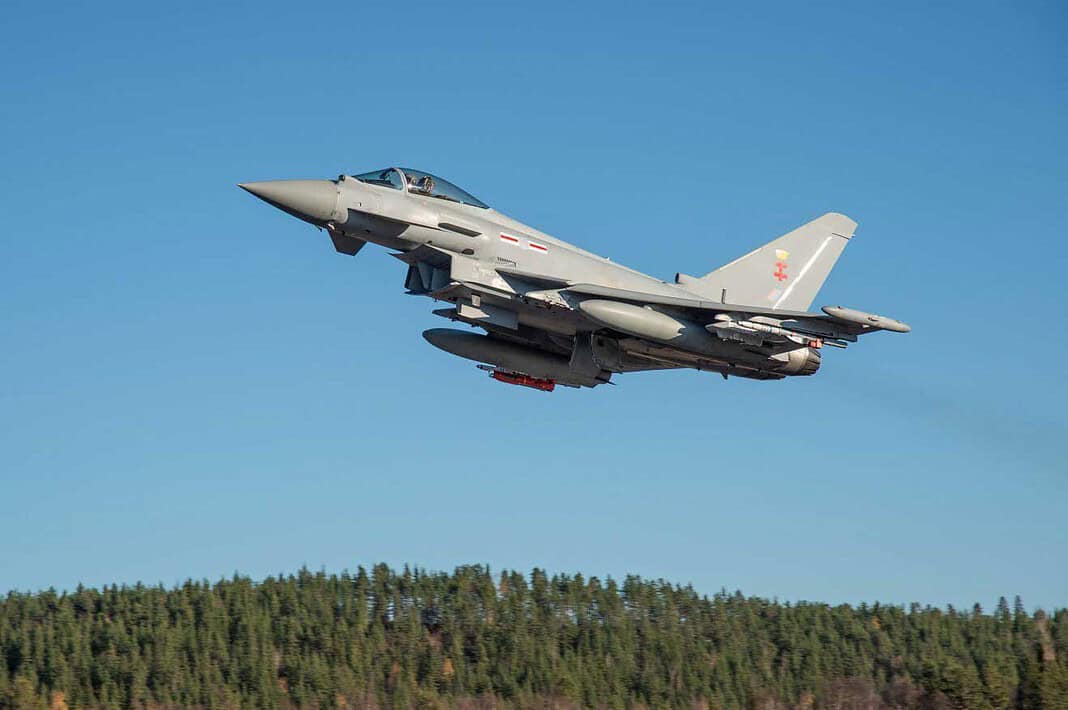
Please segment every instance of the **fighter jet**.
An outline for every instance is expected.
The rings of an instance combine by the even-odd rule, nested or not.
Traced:
[[[628,268],[509,218],[448,181],[419,170],[393,167],[329,180],[283,180],[243,183],[238,186],[273,206],[328,233],[337,252],[355,257],[368,242],[387,248],[408,267],[403,286],[409,294],[427,296],[448,305],[433,313],[484,332],[439,327],[424,331],[423,337],[437,348],[474,361],[496,381],[552,392],[556,385],[586,388],[608,383],[614,373],[686,368],[763,381],[816,374],[824,346],[843,348],[865,334],[879,331],[908,332],[911,327],[897,320],[840,306],[823,306],[821,314],[807,311],[854,232],[857,223],[842,214],[829,212],[703,276],[675,275],[673,284]]]

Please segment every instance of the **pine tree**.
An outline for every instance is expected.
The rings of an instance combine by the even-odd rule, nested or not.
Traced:
[[[1068,692],[1068,610],[1027,615],[1018,599],[1013,612],[1002,599],[991,616],[975,605],[966,613],[918,606],[787,604],[723,592],[707,599],[689,588],[629,576],[621,583],[579,575],[497,573],[478,565],[460,567],[450,574],[378,566],[336,576],[302,569],[296,575],[271,577],[258,584],[239,576],[215,583],[189,581],[174,589],[135,587],[79,588],[72,593],[10,594],[0,601],[0,707],[38,707],[56,697],[73,707],[230,706],[257,707],[402,705],[453,706],[481,698],[502,708],[576,704],[609,707],[823,707],[835,698],[900,707],[953,705],[972,708],[1062,707]]]
[[[1055,662],[1051,662],[1043,665],[1040,676],[1038,694],[1041,703],[1041,707],[1045,710],[1068,710],[1068,671],[1064,666]]]

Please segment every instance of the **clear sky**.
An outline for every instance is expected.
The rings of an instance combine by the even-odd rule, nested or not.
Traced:
[[[1028,607],[1068,605],[1068,486],[1065,291],[1068,269],[1068,14],[1063,3],[440,3],[7,3],[0,41],[0,590],[265,574],[386,562],[447,569],[464,562],[620,577],[630,573],[784,599],[984,604],[1019,593]],[[677,270],[701,274],[828,210],[844,211],[861,226],[817,301],[883,313],[913,324],[911,335],[875,334],[847,351],[828,351],[818,376],[765,384],[685,371],[617,377],[619,386],[548,394],[493,383],[472,364],[429,347],[419,333],[443,325],[430,300],[403,296],[404,265],[371,247],[354,259],[336,254],[325,236],[241,192],[237,181],[337,176],[394,164],[411,165],[445,176],[510,216],[666,280]]]

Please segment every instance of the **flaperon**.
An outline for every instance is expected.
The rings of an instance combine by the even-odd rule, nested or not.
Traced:
[[[437,348],[484,364],[496,380],[551,391],[556,384],[592,387],[609,381],[613,373],[676,368],[690,368],[761,380],[813,374],[819,369],[823,346],[844,347],[860,335],[879,330],[908,332],[910,327],[900,321],[838,306],[825,306],[819,314],[806,311],[855,231],[856,223],[842,214],[828,213],[699,278],[680,273],[671,284],[617,264],[502,215],[463,190],[436,176],[406,168],[390,168],[331,180],[282,180],[240,184],[243,189],[293,216],[326,230],[338,252],[354,256],[368,241],[392,249],[407,266],[406,291],[451,304],[435,314],[483,329],[486,334],[446,328],[426,330],[423,336]]]

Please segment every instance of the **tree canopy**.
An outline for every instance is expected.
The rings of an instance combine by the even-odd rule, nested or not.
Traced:
[[[819,603],[784,603],[723,591],[708,598],[687,587],[633,577],[622,580],[507,570],[495,575],[485,566],[462,566],[450,574],[382,565],[338,575],[307,571],[255,581],[239,576],[213,583],[189,581],[173,589],[143,585],[9,594],[0,603],[0,708],[239,708],[475,707],[734,708],[1054,708],[1068,710],[1068,609],[1028,614],[1018,597],[1012,607],[1002,598],[993,611],[871,604],[831,606]]]

